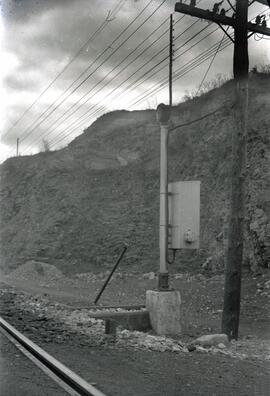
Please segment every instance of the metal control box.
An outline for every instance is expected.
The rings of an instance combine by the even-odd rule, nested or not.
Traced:
[[[183,181],[179,182],[169,183],[168,188],[169,223],[168,236],[169,249],[199,249],[200,217],[200,181]]]

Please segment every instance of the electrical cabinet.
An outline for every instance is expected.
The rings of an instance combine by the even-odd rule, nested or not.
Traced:
[[[168,241],[170,249],[199,249],[200,218],[200,181],[183,181],[179,182],[169,183],[168,188],[168,199],[169,213]]]

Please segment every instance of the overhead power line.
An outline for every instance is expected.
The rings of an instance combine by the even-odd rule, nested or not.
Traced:
[[[26,131],[24,131],[23,136],[20,140],[25,140],[29,135],[30,134],[48,118],[51,114],[55,112],[56,108],[60,107],[63,102],[76,90],[90,77],[89,75],[85,80],[81,82],[79,86],[78,86],[60,103],[48,114],[45,117],[45,115],[50,108],[59,100],[59,98],[53,103],[52,103],[46,111],[42,113],[36,121],[30,125]],[[132,23],[136,22],[135,21],[144,11],[152,2],[154,0],[151,0],[144,8],[131,24],[128,25],[127,28],[124,29],[110,45],[108,48],[126,31],[128,27],[130,27]],[[164,0],[157,8],[154,12],[154,13],[167,1],[165,0]],[[33,124],[38,121],[39,121],[42,116],[44,116],[44,118],[36,125]],[[69,88],[63,93],[62,93],[60,97],[64,96],[62,95],[71,87],[67,87]],[[106,59],[99,67],[108,59],[107,57]],[[199,3],[203,0],[201,0],[197,3]],[[116,51],[119,47],[114,51],[115,53]],[[113,55],[111,53],[110,57]],[[95,68],[94,72],[97,70]],[[94,73],[92,71],[91,75]],[[73,82],[71,85],[75,84]],[[103,51],[102,55],[105,52]],[[179,22],[178,20],[177,23]],[[30,132],[29,130],[30,127]]]
[[[213,53],[217,48],[220,43],[219,42],[208,49],[204,51],[199,55],[194,58],[190,61],[176,70],[177,75],[176,73],[173,77],[173,81],[175,81],[194,69],[195,65],[197,67],[210,58],[213,54]],[[157,92],[161,90],[166,86],[167,82],[167,76],[160,83],[156,84],[151,88],[151,92],[144,95],[145,96],[139,95],[138,98],[129,105],[129,102],[127,105],[127,109],[129,109],[135,105],[147,99],[147,97],[150,97]],[[67,134],[66,134],[52,144],[54,145],[58,144],[74,132],[74,128]],[[230,43],[229,39],[226,43]]]
[[[97,92],[89,98],[83,103],[79,106],[79,108],[74,111],[65,118],[66,119],[72,116],[73,113],[74,115],[74,112],[78,111],[80,107],[81,107],[94,96],[98,93],[99,93],[99,91]],[[61,123],[53,126],[54,131]],[[60,120],[63,116],[63,114],[56,120],[56,121]],[[189,28],[184,31],[186,31],[191,28],[194,24],[192,24]],[[75,107],[78,103],[77,101],[72,107]],[[68,113],[69,109],[64,114]],[[105,86],[109,84],[109,82],[105,85]],[[87,94],[87,93],[83,96],[85,97]],[[105,76],[106,77],[107,77],[109,73]],[[99,83],[94,86],[96,87]],[[115,77],[113,78],[117,77],[118,73]],[[166,49],[166,48],[167,47],[163,48]],[[165,60],[164,58],[163,62]],[[113,71],[115,69],[114,67]],[[179,35],[180,36],[183,34]],[[90,90],[91,91],[93,88]],[[54,123],[55,125],[55,120]],[[89,91],[88,92],[89,94]]]
[[[214,61],[219,51],[221,45],[225,37],[226,33],[225,32],[222,38],[218,47],[217,48],[216,52],[215,52],[213,57],[207,69],[199,86],[197,91],[197,95],[200,91],[201,87],[202,87],[205,80]],[[227,30],[228,32],[228,27]]]
[[[166,67],[167,67],[167,63],[159,69],[155,70],[160,64],[164,63],[164,61],[168,60],[168,56],[164,58],[149,69],[142,75],[138,77],[135,81],[131,82],[127,87],[122,87],[122,93],[118,92],[114,95],[117,95],[117,99],[120,99],[122,95],[124,95],[127,91],[130,93],[140,85],[148,78],[150,78],[158,73]],[[217,28],[205,36],[183,52],[178,55],[175,60],[182,56],[189,51],[195,46],[219,29]],[[113,90],[106,94],[106,101],[111,94],[116,91],[138,71],[142,68],[140,68],[120,84],[113,89]],[[183,47],[200,33],[210,26],[206,26],[190,38],[182,45],[176,48],[176,52]],[[75,122],[76,123],[86,116],[89,117],[89,112],[93,110],[99,103],[94,105],[81,116]],[[66,134],[68,130],[74,126],[74,123],[70,124],[65,132]],[[98,109],[91,115],[93,116],[100,110]],[[139,81],[145,77],[147,77],[143,81]],[[154,72],[149,76],[149,73],[152,71]],[[148,63],[147,61],[144,65]],[[140,82],[137,84],[135,83]]]
[[[140,46],[147,40],[145,39],[133,50],[118,64],[97,83],[96,82],[95,86],[85,93],[79,101],[72,105],[70,109],[66,110],[53,124],[53,128],[47,136],[61,125],[65,121],[69,118],[90,100],[98,94],[125,70],[151,47],[163,36],[170,30],[168,29],[149,45],[138,55],[133,59],[125,66],[119,70],[115,76],[104,85],[101,89],[97,91],[93,94],[85,101],[81,104],[73,111],[69,114],[69,110],[75,107],[81,99],[85,97],[90,93],[102,82],[129,57]],[[167,44],[163,47],[141,66],[130,76],[120,84],[122,85],[142,69],[154,59],[168,48]],[[163,62],[167,60],[168,56],[166,55],[160,62],[155,65],[152,69],[156,67]],[[175,38],[177,39],[181,36],[193,26],[197,21]],[[106,99],[115,91],[118,87],[117,87],[106,94]],[[60,124],[54,124],[59,120],[66,114],[68,114]],[[197,33],[194,37],[201,32],[208,27],[206,27]],[[191,40],[189,40],[175,51],[175,52]],[[98,105],[96,104],[91,107],[91,110]],[[152,36],[153,32],[147,37],[147,39]],[[169,19],[167,17],[163,24]],[[129,87],[126,87],[125,90],[129,90]],[[84,114],[90,111],[88,110]],[[84,116],[83,114],[80,118]],[[74,121],[77,122],[77,120]]]
[[[34,101],[13,124],[5,133],[2,137],[2,138],[8,134],[29,112],[39,100],[52,86],[64,73],[69,67],[78,57],[83,51],[97,36],[108,24],[112,20],[108,20],[108,14],[105,19],[98,27],[90,36],[87,40],[75,54],[64,67],[55,77],[49,84],[38,96]],[[115,17],[120,10],[125,0],[120,0],[110,14],[110,18]]]
[[[62,104],[92,76],[94,72],[112,56],[127,40],[126,38],[123,43],[117,46],[117,48],[108,56],[102,62],[96,69],[89,74],[74,88],[71,91],[63,100],[54,107],[57,102],[64,94],[68,92],[71,87],[75,85],[75,84],[83,75],[87,71],[97,62],[108,49],[112,47],[115,43],[135,22],[145,11],[151,4],[155,0],[150,0],[144,8],[140,12],[117,36],[110,44],[110,45],[103,50],[80,75],[77,79],[73,81],[65,91],[44,111],[42,113],[23,133],[21,137],[20,136],[21,141],[25,140],[35,129],[41,125],[41,123],[57,110],[60,106]],[[46,114],[51,108],[52,110],[46,116]],[[45,116],[43,120],[39,121],[43,116]],[[162,5],[165,1],[167,0],[163,0]]]
[[[124,63],[129,57],[135,53],[137,49],[145,43],[147,39],[156,33],[156,31],[160,29],[168,19],[167,17],[163,23],[156,28],[148,37],[144,39],[130,52],[114,67],[99,81],[89,90],[81,96],[81,98],[73,104],[66,110],[55,120],[47,128],[51,128],[47,136],[49,135],[62,124],[66,120],[79,110],[103,89],[107,86],[113,81],[125,70],[140,57],[150,48],[156,44],[166,33],[170,29],[168,29],[150,44],[133,59],[126,65],[119,70],[109,81],[105,83],[101,89],[95,92],[82,103],[79,103],[98,87],[101,83],[107,79],[109,75],[113,73],[116,69]],[[165,46],[155,54],[153,58],[156,57],[168,47]],[[72,108],[74,110],[71,112]],[[60,121],[60,123],[56,122]],[[68,115],[65,117],[63,116]]]
[[[114,50],[112,54],[103,61],[91,74],[91,75],[103,65],[113,54],[117,52],[119,48],[123,46],[129,39],[131,37],[152,17],[166,1],[167,0],[163,0],[159,6],[138,26],[118,47]],[[57,108],[61,105],[63,101],[57,105],[49,114],[34,127],[35,128],[41,125],[56,109]],[[72,108],[74,107],[78,104],[78,100],[76,103],[71,106]],[[54,123],[60,119],[63,115],[53,122]],[[68,96],[74,92],[78,87],[72,91]],[[98,83],[93,87],[95,88],[99,83]],[[83,95],[84,98],[87,94],[87,93]],[[129,57],[129,55],[125,57],[125,59]],[[121,63],[121,62],[116,66],[118,67]],[[81,86],[82,84],[86,79],[79,85]],[[109,73],[104,77],[107,77]],[[28,147],[24,150],[24,151],[29,148]],[[81,97],[79,101],[82,99]],[[38,138],[36,140],[40,138],[38,136]],[[105,78],[101,79],[104,80]],[[63,99],[66,100],[67,98]],[[113,68],[116,69],[116,68],[117,67]],[[86,77],[89,78],[89,77],[90,76]],[[88,93],[90,92],[89,90]]]
[[[145,96],[140,98],[139,99],[141,103],[144,99],[145,101],[147,97],[149,97],[155,93],[153,92],[157,92],[151,89],[151,92]],[[64,140],[67,136],[60,137],[61,133],[54,143],[54,145],[58,144],[59,140],[59,136],[60,138],[60,140]],[[159,86],[154,88],[159,91],[164,88],[164,84],[160,87],[161,84],[159,84]],[[135,104],[136,103],[132,103],[130,107],[134,106]],[[185,74],[189,71],[185,70],[187,71],[184,71],[184,75]],[[209,55],[213,56],[214,54],[213,52]],[[96,112],[100,111],[98,110],[100,109],[96,110],[94,111]],[[69,131],[72,132],[67,135],[69,135],[74,131]],[[182,76],[176,76],[179,78]],[[89,109],[92,111],[93,113],[93,109]],[[195,64],[194,67],[197,67]],[[137,100],[137,104],[139,103]],[[74,121],[77,122],[78,120]],[[103,107],[104,109],[104,106]]]

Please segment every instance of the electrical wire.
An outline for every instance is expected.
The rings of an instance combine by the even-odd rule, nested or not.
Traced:
[[[191,68],[191,66],[190,62],[186,64],[185,63],[185,68],[184,72],[179,72],[178,74],[174,74],[173,79],[173,81],[176,81],[191,71],[195,68],[199,66],[205,61],[209,59],[213,54],[217,44],[215,46],[209,54],[205,57],[206,54],[204,50],[204,52],[200,54],[199,59],[195,59],[198,57],[192,58],[195,63]],[[154,90],[149,93],[145,94],[145,96],[135,102],[134,102],[127,108],[129,109],[139,104],[143,101],[157,93],[161,91],[167,83],[167,78],[165,78],[162,82],[157,84],[153,87],[151,88]],[[226,47],[222,47],[219,52],[224,49],[228,46],[231,45],[231,41],[228,39]],[[210,50],[205,50],[208,51]]]
[[[221,45],[226,35],[226,33],[224,33],[219,45],[217,48],[216,52],[215,52],[213,57],[207,69],[199,86],[197,92],[197,96],[198,94],[199,93],[202,86],[210,70],[211,66],[212,66],[215,59],[219,51]],[[226,31],[227,32],[228,30],[228,26]]]
[[[169,132],[172,132],[176,130],[193,124],[194,123],[201,121],[204,119],[209,117],[215,114],[221,110],[224,109],[224,104],[228,103],[230,102],[228,101],[224,103],[223,104],[223,105],[219,107],[213,111],[206,114],[200,117],[189,121],[181,124],[179,124],[169,129]]]
[[[144,44],[146,40],[150,37],[158,30],[167,22],[168,18],[166,18],[163,23],[156,28],[147,38],[142,40],[125,58],[112,69],[99,81],[89,90],[77,101],[69,108],[48,126],[48,128],[53,127],[48,135],[52,133],[55,129],[59,127],[63,122],[69,118],[75,113],[81,109],[85,104],[100,92],[100,90],[97,91],[84,101],[83,103],[79,104],[81,100],[88,96],[88,95],[104,81],[106,81],[107,77],[114,71],[126,60],[134,53],[135,53],[138,48]],[[113,81],[125,70],[141,56],[150,48],[160,40],[166,33],[170,29],[168,29],[163,33],[149,45],[125,66],[120,69],[113,77],[113,78],[103,85],[102,90]],[[152,59],[156,57],[167,48],[167,44],[166,46],[162,48],[159,52],[154,55]],[[55,124],[63,118],[67,114],[69,115],[63,119],[59,124]],[[79,106],[75,110],[70,113],[70,109],[71,111],[74,107]]]
[[[39,100],[49,89],[64,73],[68,68],[74,61],[82,52],[97,36],[110,22],[107,15],[105,20],[99,26],[91,35],[87,40],[63,68],[49,84],[38,96],[34,101],[13,124],[5,133],[2,137],[2,138],[6,136],[24,117],[33,107]],[[115,18],[115,17],[120,10],[125,0],[120,0],[116,6],[113,10],[110,15],[110,18]]]
[[[156,57],[165,50],[167,49],[167,43],[164,47],[149,60],[141,66],[130,76],[120,84],[120,86],[122,85],[142,69],[146,65],[149,63]],[[140,56],[145,52],[145,50],[134,59],[126,66],[119,71],[110,81],[105,84],[102,88],[103,89],[112,82],[115,78],[116,77]],[[68,119],[70,117],[92,98],[99,93],[101,92],[99,91],[95,93],[89,98],[78,108],[64,119],[64,121]],[[90,110],[89,109],[69,126],[69,129],[75,121],[75,123],[77,122],[92,109],[98,106],[98,104],[96,104],[92,106]],[[168,58],[167,54],[166,57],[165,57],[149,70],[148,69],[147,74],[159,65],[168,59]],[[112,89],[107,95],[106,93],[106,101],[110,95],[118,89],[119,89],[119,85],[117,87]],[[202,29],[191,38],[195,37],[207,28],[209,26],[206,26],[206,27]],[[177,48],[177,50],[187,44],[191,39],[188,39],[184,44]],[[53,132],[58,126],[62,124],[62,121],[59,125],[55,125],[51,132]],[[178,36],[177,37],[177,38],[183,35],[189,28],[188,28]],[[158,40],[156,40],[148,47],[150,47]],[[126,86],[125,91],[129,89],[130,88]],[[113,70],[120,65],[118,64]],[[109,74],[111,73],[108,73],[105,77]]]
[[[89,79],[89,77],[95,73],[100,67],[118,51],[138,30],[151,18],[166,1],[167,0],[163,0],[161,4],[140,24],[123,42],[119,44],[115,50],[104,60],[103,60],[101,64],[96,67],[94,71],[90,72],[92,73],[86,77],[76,88],[71,91],[68,96],[59,103],[49,114],[29,131],[28,134],[34,131],[34,129],[41,125],[50,115],[54,113],[61,104],[72,94]],[[151,1],[147,4],[149,5],[154,0],[149,0]]]
[[[89,101],[92,97],[98,93],[100,92],[98,90],[98,92],[91,96],[87,101]],[[58,125],[57,125],[53,128],[55,129],[60,125],[62,125],[60,124]],[[67,117],[66,118],[66,119],[73,114],[74,114],[74,112]],[[163,61],[167,58],[165,58],[161,61]],[[75,124],[77,122],[75,119]],[[82,103],[84,104],[87,102]],[[81,115],[80,119],[82,117]],[[96,104],[95,107],[97,106]],[[186,30],[188,30],[187,28]],[[108,85],[107,83],[106,85]],[[73,123],[74,125],[74,122]]]
[[[168,59],[168,55],[166,57],[149,69],[143,75],[138,78],[127,87],[121,89],[123,93],[117,92],[117,95],[118,99],[129,90],[129,93],[143,83],[145,81],[143,81],[136,85],[131,89],[130,88],[140,80],[144,77],[149,78],[153,75],[158,75],[156,74],[167,66],[167,65],[164,66],[157,71],[154,71],[152,75],[147,77],[147,74],[152,71],[158,66]],[[79,118],[79,119],[74,121],[65,131],[66,134],[70,128],[74,127],[74,122],[76,123],[82,121],[80,120],[86,116],[89,117],[89,112],[99,104],[95,104],[80,117]],[[115,91],[116,91],[138,71],[139,69],[130,76],[123,82],[112,90],[111,92],[106,95],[106,99]],[[189,48],[180,54],[177,58],[187,52],[193,47],[204,39],[208,37],[212,32],[209,34]],[[192,41],[189,38],[186,42],[179,47],[177,48],[179,49],[185,46],[187,42]],[[202,32],[205,28],[203,28],[200,32],[196,33],[192,38],[197,37],[198,33]],[[54,141],[53,144],[55,144]]]
[[[160,36],[153,42],[140,54],[127,65],[129,65],[133,62],[149,48],[157,41],[161,38],[161,36],[165,34],[165,32]],[[153,56],[150,60],[154,58],[160,53],[166,49],[167,49],[167,45],[161,49],[158,53]],[[126,66],[119,71],[113,78],[113,79],[117,77],[120,73],[122,69],[123,70],[128,66]],[[89,100],[95,95],[100,92],[97,92],[89,98],[88,97],[87,101]],[[128,58],[134,51],[134,49],[130,54],[125,57],[124,59]],[[111,72],[110,72],[101,80],[103,81]],[[103,88],[110,83],[110,81],[103,86]],[[66,118],[66,119],[74,113],[77,109],[71,114],[67,117]],[[145,40],[144,38],[144,40],[139,44],[143,44]],[[179,37],[185,32],[183,32],[177,37]],[[136,71],[138,72],[142,67],[142,66]],[[73,107],[79,102],[77,102],[71,107]],[[186,31],[191,28],[189,26],[189,28],[184,31]],[[117,67],[122,63],[122,62],[117,65]],[[139,45],[135,48],[137,49],[140,45]],[[94,86],[96,87],[99,83],[98,83]],[[63,116],[62,114],[58,120]],[[149,63],[149,61],[145,63],[145,64]],[[86,102],[86,101],[82,104],[84,105]],[[149,36],[150,36],[153,34],[151,33]],[[115,67],[113,70],[114,70],[117,68]],[[89,93],[93,88],[88,92]],[[176,22],[180,22],[180,19],[179,21]],[[84,97],[86,95],[85,93]],[[55,120],[54,123],[55,125]],[[36,139],[37,140],[39,137]]]
[[[44,120],[36,124],[47,112],[47,111],[51,109],[64,94],[68,92],[68,90],[74,86],[76,82],[78,82],[81,77],[102,57],[102,55],[106,53],[108,49],[112,47],[115,43],[135,22],[145,11],[151,4],[155,0],[150,0],[146,5],[139,13],[117,36],[110,44],[110,45],[103,50],[79,76],[76,80],[74,80],[64,92],[34,121],[23,133],[20,138],[21,142],[27,138],[31,132],[32,133]],[[91,72],[88,76],[84,78],[82,82],[80,82],[78,86],[71,91],[59,104],[57,104],[45,118],[54,113],[59,106],[67,100],[67,98],[71,96],[80,86],[90,78],[97,69]],[[102,63],[99,67],[106,61],[119,49],[121,45],[116,48]],[[167,0],[163,0],[164,3]]]
[[[182,71],[186,72],[181,75],[178,74],[173,77],[173,81],[181,77],[188,72],[194,68],[190,69],[191,64],[192,65],[194,66],[194,62],[197,62],[196,66],[200,65],[204,59],[203,60],[203,56],[208,55],[208,56],[205,60],[209,59],[209,56],[212,56],[213,52],[213,50],[215,51],[217,46],[219,42],[213,46],[209,49],[202,52],[199,56],[195,57],[192,61],[188,62],[183,66],[180,67],[177,71]],[[167,76],[163,81],[162,79],[162,84],[159,83],[154,85],[151,89],[155,90],[150,92],[149,96],[153,95],[157,89],[163,89],[164,84],[167,84]],[[126,108],[129,109],[141,101],[146,99],[147,94],[145,96],[141,97],[139,94],[137,102],[136,102],[130,103],[132,104]],[[59,140],[53,143],[53,145],[55,145],[59,143],[75,131],[74,130],[73,128],[69,133]],[[210,50],[211,52],[208,51]]]
[[[148,94],[146,94],[144,98],[145,98],[145,100],[163,89],[163,87],[166,83],[164,84],[165,83],[161,84],[160,84],[162,87],[158,89],[157,87],[155,91],[152,95],[152,93]],[[226,48],[233,43],[228,39],[226,39]],[[182,76],[186,74],[187,74],[187,70],[184,74],[179,76],[177,79],[181,78]],[[132,106],[128,107],[128,109],[132,107],[134,105],[135,105],[133,102]],[[266,10],[264,10],[261,14],[265,13]],[[193,71],[193,68],[198,67],[195,65],[192,69]],[[252,20],[256,18],[255,17],[253,18],[252,19]],[[225,48],[220,49],[222,50],[225,49]],[[166,80],[165,78],[164,83]],[[136,104],[139,104],[139,100],[138,103]]]
[[[167,0],[164,0],[160,6],[158,7],[159,9],[162,4],[163,6],[163,3]],[[61,102],[57,107],[60,107],[58,106],[62,104],[62,102]],[[53,111],[47,116],[49,116],[51,114],[53,114],[51,113],[55,111]],[[42,122],[45,121],[45,117],[42,121]],[[26,136],[22,139],[24,140],[27,136]],[[144,9],[150,4],[148,3],[146,7]],[[184,18],[185,16],[180,19],[180,20]],[[199,3],[202,1],[203,0],[200,0]],[[180,21],[175,22],[177,23]],[[56,103],[55,101],[53,104]],[[47,108],[46,113],[48,110]],[[155,13],[157,11],[156,9]],[[116,40],[117,39],[113,40],[116,41]],[[52,106],[53,105],[49,106],[52,107]],[[44,114],[43,112],[42,116]],[[41,117],[40,115],[39,119]],[[33,125],[32,123],[31,127]],[[36,124],[35,127],[37,127]],[[65,100],[67,99],[66,97]],[[150,2],[151,4],[151,1]],[[143,10],[142,9],[142,11],[143,11]],[[129,24],[129,26],[130,26],[130,25]],[[126,29],[125,28],[125,30],[126,30]],[[123,33],[123,32],[122,31],[122,33]],[[119,39],[119,36],[118,37]],[[111,45],[112,45],[112,44],[111,43]],[[101,65],[100,64],[100,66],[101,66]],[[57,98],[57,100],[58,100],[58,99]],[[47,117],[46,116],[46,118],[47,118]],[[37,120],[36,119],[36,121],[37,121]],[[41,123],[40,122],[40,124],[41,124]],[[39,126],[39,125],[38,124],[38,126]],[[31,130],[31,132],[32,132],[32,131]]]

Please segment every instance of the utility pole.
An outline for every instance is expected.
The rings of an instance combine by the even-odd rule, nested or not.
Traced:
[[[221,27],[234,43],[234,49],[233,68],[235,83],[235,91],[234,126],[232,144],[232,162],[231,195],[229,228],[228,239],[228,249],[226,259],[226,268],[224,294],[224,302],[222,320],[222,331],[228,335],[230,339],[238,339],[238,334],[240,310],[241,286],[241,273],[243,253],[244,227],[245,199],[246,150],[247,121],[248,115],[248,75],[249,71],[248,50],[248,39],[253,33],[258,33],[270,36],[270,29],[255,23],[248,22],[248,0],[236,0],[235,17],[229,17],[219,11],[215,4],[212,11],[190,6],[180,3],[176,3],[175,7],[175,11],[215,22]],[[232,26],[234,29],[234,39],[224,30],[222,25]],[[252,32],[248,35],[248,31]]]
[[[246,155],[246,145],[248,114],[248,77],[249,69],[248,46],[248,29],[247,25],[248,11],[248,0],[237,0],[235,14],[234,43],[234,51],[233,68],[235,83],[235,96],[234,123],[232,139],[231,198],[228,237],[228,244],[226,262],[224,293],[224,301],[222,319],[222,331],[230,337],[228,338],[238,339],[238,333],[240,313],[241,289],[241,278],[243,254],[245,203]]]
[[[169,105],[172,106],[172,79],[173,61],[173,45],[174,47],[173,41],[174,37],[173,36],[173,16],[171,13],[170,18],[170,39],[169,58]]]
[[[19,154],[19,138],[17,138],[16,143],[16,155],[18,158]]]

